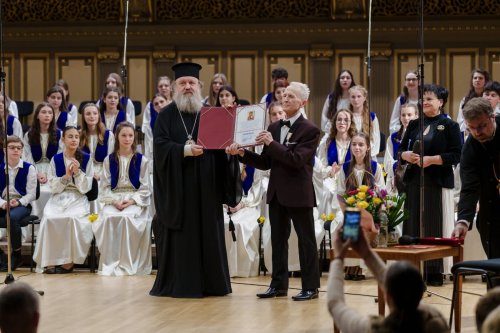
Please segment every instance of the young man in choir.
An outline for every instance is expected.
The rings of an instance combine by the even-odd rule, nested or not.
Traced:
[[[288,120],[272,123],[266,131],[262,131],[256,138],[257,144],[264,144],[264,149],[260,155],[241,148],[236,142],[226,149],[228,153],[240,156],[242,162],[263,170],[271,169],[267,195],[271,228],[271,240],[273,249],[272,268],[272,279],[269,289],[265,292],[256,295],[260,298],[268,298],[286,296],[288,288],[288,240],[291,228],[290,220],[292,220],[299,240],[299,254],[302,278],[302,289],[297,295],[292,297],[296,301],[310,300],[318,297],[318,289],[320,285],[318,259],[314,225],[313,209],[316,205],[316,201],[312,179],[314,159],[320,136],[320,131],[316,126],[301,115],[300,110],[305,104],[309,96],[309,88],[304,83],[292,82],[286,89],[281,103]]]
[[[6,228],[6,217],[5,217],[7,205],[10,207],[10,238],[12,251],[11,258],[11,269],[14,270],[22,264],[21,247],[22,236],[21,227],[21,222],[23,218],[30,215],[32,207],[30,203],[36,199],[37,175],[35,168],[31,164],[24,162],[21,158],[23,151],[23,143],[21,139],[16,136],[9,136],[7,140],[7,145],[5,151],[8,161],[9,187],[6,187],[5,170],[6,166],[4,161],[0,163],[0,171],[4,174],[0,176],[0,190],[1,194],[0,203],[0,228]],[[8,271],[8,259],[4,257],[0,266],[0,271]],[[7,191],[9,191],[10,197],[9,203],[5,200]]]
[[[153,134],[154,142],[154,195],[157,217],[153,223],[158,259],[158,271],[155,282],[150,294],[154,296],[165,296],[185,298],[197,298],[207,296],[221,296],[232,293],[224,237],[224,222],[222,206],[225,203],[233,206],[240,201],[227,194],[225,185],[236,187],[231,192],[237,196],[242,194],[235,189],[241,185],[238,161],[234,158],[230,158],[221,150],[204,150],[202,146],[196,143],[199,124],[200,110],[203,106],[199,78],[200,65],[193,63],[178,63],[172,68],[175,73],[175,88],[174,101],[158,114]],[[230,174],[229,165],[236,165],[235,172]]]

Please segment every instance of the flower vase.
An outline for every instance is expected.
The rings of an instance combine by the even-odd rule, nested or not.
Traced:
[[[390,246],[397,245],[400,237],[400,235],[398,231],[394,229],[394,230],[389,231],[388,240],[388,245]]]

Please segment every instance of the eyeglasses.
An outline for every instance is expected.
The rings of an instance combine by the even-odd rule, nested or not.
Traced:
[[[417,82],[418,80],[418,78],[406,78],[406,81],[409,82]]]
[[[10,150],[17,150],[21,151],[23,148],[22,146],[8,146],[7,148]]]

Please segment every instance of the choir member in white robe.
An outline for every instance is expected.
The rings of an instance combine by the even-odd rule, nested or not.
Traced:
[[[80,140],[78,130],[74,127],[66,127],[63,133],[64,153],[56,154],[51,161],[48,176],[52,194],[44,209],[44,216],[41,221],[33,258],[37,265],[37,272],[44,272],[49,274],[60,273],[69,273],[73,271],[74,264],[82,264],[86,259],[93,237],[92,226],[89,220],[89,203],[86,193],[91,190],[93,179],[93,165],[90,161],[90,156],[79,149]]]
[[[337,185],[339,194],[342,195],[350,191],[358,188],[362,185],[366,185],[371,189],[378,191],[385,190],[385,183],[382,169],[377,162],[371,159],[370,149],[370,141],[368,135],[363,132],[358,132],[351,138],[351,151],[352,157],[351,162],[343,165],[339,172]],[[364,279],[359,259],[349,259],[346,263],[346,279],[359,280]],[[370,230],[368,231],[376,232],[376,230]]]
[[[50,161],[52,157],[61,152],[63,148],[61,140],[61,132],[55,125],[54,111],[48,102],[42,102],[36,107],[31,128],[24,136],[24,143],[23,160],[35,166],[37,173],[38,180],[40,184],[40,198],[32,203],[32,214],[36,215],[41,219],[43,215],[44,208],[52,193],[50,185],[48,181],[48,175],[50,167]]]
[[[124,89],[123,82],[119,74],[115,73],[110,73],[106,80],[105,91],[109,88],[119,89],[117,90],[120,96],[118,106],[117,106],[120,111],[124,112],[125,116],[123,121],[125,120],[131,122],[135,127],[135,107],[131,99],[126,96],[122,96]],[[106,102],[104,97],[96,102],[96,104],[102,111],[104,102]],[[106,127],[114,132],[115,127],[122,121],[118,121],[111,129],[106,121]]]
[[[60,86],[54,86],[48,90],[46,96],[46,101],[51,105],[54,110],[54,113],[56,125],[61,131],[67,126],[77,126],[77,118],[78,114],[71,114],[68,109],[65,98],[64,91]]]
[[[417,118],[418,114],[417,106],[414,104],[406,104],[401,106],[400,113],[399,129],[391,134],[387,140],[385,153],[384,156],[384,168],[387,174],[386,180],[387,190],[390,193],[397,193],[397,189],[394,182],[395,180],[395,172],[399,147],[405,131],[410,121]]]
[[[106,125],[106,129],[110,130],[114,133],[117,127],[121,122],[128,121],[130,122],[130,118],[128,116],[125,111],[121,110],[121,93],[120,89],[115,87],[106,88],[103,94],[103,101],[100,105],[98,104],[100,110],[102,122]]]
[[[140,154],[135,152],[134,134],[135,130],[132,124],[123,121],[117,128],[116,135],[119,148],[104,160],[103,176],[100,185],[100,201],[105,205],[98,219],[92,226],[100,254],[98,274],[108,276],[135,275],[146,275],[151,273],[152,266],[151,257],[151,219],[149,207],[151,203],[151,193],[149,188],[147,158]]]
[[[370,150],[372,159],[376,159],[380,148],[380,131],[379,122],[375,112],[370,112],[367,99],[368,95],[368,91],[361,85],[350,87],[349,91],[351,104],[350,108],[353,114],[353,120],[359,133],[363,132],[370,136]]]
[[[171,102],[162,95],[158,93],[147,105],[143,113],[142,131],[144,134],[144,146],[142,151],[144,156],[151,160],[153,157],[153,131],[157,116],[160,111]]]
[[[14,116],[10,114],[8,114],[7,119],[7,125],[5,125],[4,120],[4,113],[5,107],[4,98],[1,94],[0,96],[0,108],[1,126],[0,130],[1,130],[3,134],[3,130],[6,129],[7,133],[7,135],[11,136],[14,135],[21,139],[23,138],[23,131],[22,126],[19,120]],[[3,157],[2,155],[2,159],[3,161]]]
[[[67,107],[67,112],[69,113],[69,117],[72,119],[78,120],[78,110],[77,106],[71,103],[70,100],[70,94],[69,87],[68,83],[64,80],[63,79],[59,79],[54,85],[54,86],[58,86],[62,88],[64,93],[64,97]]]

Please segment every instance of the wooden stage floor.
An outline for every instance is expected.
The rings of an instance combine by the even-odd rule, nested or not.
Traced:
[[[255,294],[266,289],[271,277],[239,278],[232,279],[233,294],[225,297],[211,297],[203,299],[179,299],[151,297],[148,293],[154,281],[154,275],[138,277],[102,277],[84,270],[66,275],[48,275],[33,273],[24,268],[14,272],[15,278],[30,284],[33,288],[44,291],[45,295],[41,297],[41,320],[39,332],[69,332],[74,333],[93,332],[199,332],[210,333],[257,332],[261,333],[274,332],[333,332],[333,323],[326,306],[326,290],[327,274],[323,274],[321,281],[322,286],[319,299],[305,302],[293,302],[291,296],[297,293],[300,286],[300,278],[290,278],[290,287],[289,296],[285,298],[258,300]],[[377,314],[377,304],[374,299],[377,292],[375,279],[369,278],[365,281],[356,282],[346,281],[346,302],[366,314]],[[475,332],[474,309],[480,295],[484,295],[486,287],[479,277],[468,277],[464,283],[462,332]],[[435,305],[448,319],[450,307],[450,300],[438,296],[424,297],[424,302]],[[450,298],[452,291],[452,283],[448,280],[443,287],[430,287],[429,290],[445,297]],[[5,276],[2,272],[0,281],[4,282]]]

